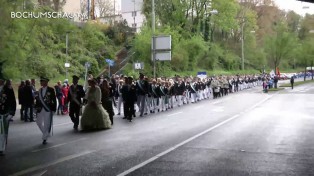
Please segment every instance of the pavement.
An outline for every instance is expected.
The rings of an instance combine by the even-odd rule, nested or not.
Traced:
[[[41,145],[41,134],[35,123],[26,123],[15,120],[11,125],[6,155],[0,157],[0,175],[32,175],[91,175],[95,176],[128,175],[182,176],[187,175],[233,175],[237,176],[254,175],[314,175],[314,141],[312,136],[314,123],[313,111],[314,83],[297,86],[293,90],[289,88],[279,92],[264,94],[261,87],[257,87],[214,100],[204,100],[200,102],[173,109],[163,112],[142,117],[136,117],[132,123],[125,120],[120,116],[115,116],[113,129],[94,132],[77,132],[72,129],[73,125],[68,116],[55,116],[53,137],[48,140],[48,145]]]

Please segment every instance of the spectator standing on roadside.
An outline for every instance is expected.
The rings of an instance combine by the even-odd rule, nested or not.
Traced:
[[[290,80],[291,86],[292,90],[293,89],[294,81],[294,76],[291,76]]]
[[[275,76],[274,79],[274,88],[277,89],[278,77],[279,76]]]

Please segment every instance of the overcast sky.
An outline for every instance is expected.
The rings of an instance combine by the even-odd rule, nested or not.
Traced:
[[[292,10],[301,15],[305,15],[306,13],[313,14],[314,14],[314,4],[312,3],[301,2],[296,0],[274,0],[277,5],[278,5],[280,9],[283,9],[287,11],[290,10]],[[304,7],[309,7],[305,9],[304,8]]]

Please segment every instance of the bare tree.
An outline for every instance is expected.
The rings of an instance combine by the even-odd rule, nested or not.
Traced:
[[[95,1],[95,5],[96,7],[94,8],[98,9],[99,13],[99,16],[102,17],[107,16],[114,15],[115,11],[114,13],[115,9],[114,4],[112,0],[97,0]]]
[[[66,0],[38,0],[38,4],[41,6],[46,6],[50,7],[56,11],[60,11],[65,3],[66,3]]]

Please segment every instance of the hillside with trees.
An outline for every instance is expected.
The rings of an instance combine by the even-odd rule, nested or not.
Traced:
[[[172,76],[176,74],[191,74],[200,71],[233,73],[258,72],[265,68],[269,70],[278,67],[282,70],[300,69],[313,64],[314,36],[314,15],[308,15],[303,17],[293,12],[286,12],[279,10],[271,0],[247,0],[239,2],[235,0],[164,0],[155,2],[156,16],[156,35],[163,34],[172,36],[172,61],[157,62],[157,76]],[[19,80],[34,77],[44,76],[57,79],[65,77],[64,63],[68,61],[71,65],[69,69],[69,74],[76,74],[83,77],[85,71],[84,66],[85,62],[91,62],[91,71],[96,74],[108,66],[103,59],[108,58],[115,59],[118,51],[125,47],[132,53],[127,66],[120,72],[127,74],[136,74],[131,65],[135,62],[145,62],[145,74],[152,75],[151,46],[152,29],[151,6],[151,1],[144,1],[143,10],[147,20],[140,33],[134,35],[124,21],[111,26],[92,21],[83,24],[78,24],[66,19],[32,18],[33,19],[11,18],[11,12],[21,12],[25,11],[44,12],[58,10],[64,2],[60,0],[56,3],[49,3],[39,6],[19,0],[10,1],[0,0],[0,77]],[[244,70],[242,70],[242,36],[243,40]],[[68,50],[66,53],[66,33],[69,37]],[[212,13],[214,9],[218,11],[218,14]]]

